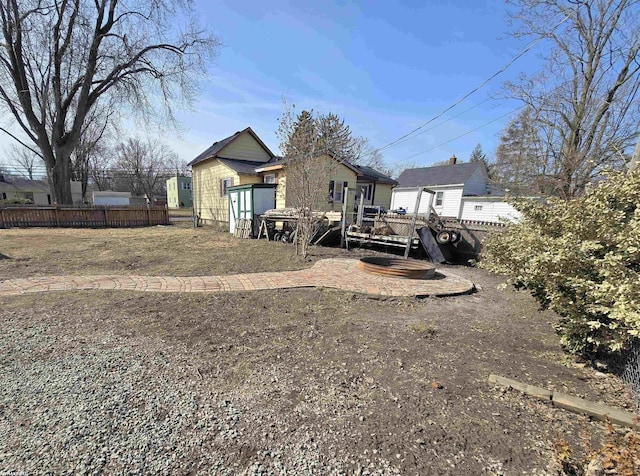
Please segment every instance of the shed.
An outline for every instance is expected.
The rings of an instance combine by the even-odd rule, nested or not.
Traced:
[[[276,190],[277,184],[247,184],[228,188],[229,206],[229,229],[230,233],[234,233],[237,219],[252,219],[252,235],[257,236],[259,224],[256,217],[275,207],[276,201]]]
[[[96,206],[129,206],[130,202],[131,194],[130,192],[99,191],[98,191],[93,191],[93,204]]]

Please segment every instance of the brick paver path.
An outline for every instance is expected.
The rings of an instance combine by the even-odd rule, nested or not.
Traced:
[[[374,275],[358,269],[358,261],[351,259],[325,259],[315,263],[311,268],[297,271],[256,273],[219,276],[179,277],[157,276],[100,275],[92,276],[56,276],[14,279],[0,281],[0,296],[15,295],[30,293],[71,290],[120,290],[158,292],[201,292],[205,293],[229,291],[239,291],[315,287],[333,288],[358,293],[382,296],[444,296],[470,292],[474,287],[472,282],[439,269],[435,279],[424,280],[406,279]]]

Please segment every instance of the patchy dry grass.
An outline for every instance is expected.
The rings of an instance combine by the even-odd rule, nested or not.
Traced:
[[[0,230],[0,252],[9,259],[0,259],[0,279],[48,275],[93,274],[125,274],[191,276],[291,270],[307,267],[319,258],[347,254],[343,250],[315,247],[306,261],[295,255],[292,245],[258,240],[236,240],[229,233],[216,232],[206,227],[195,229],[189,226],[158,226],[145,228],[99,229],[67,229],[41,228]]]
[[[0,372],[7,372],[29,342],[29,329],[38,329],[61,344],[53,350],[43,343],[23,365],[43,366],[63,354],[76,355],[81,366],[84,347],[134,349],[131,365],[152,357],[168,362],[158,375],[145,368],[151,379],[179,379],[167,373],[170,368],[188,383],[203,404],[214,404],[213,394],[242,411],[235,424],[239,437],[212,448],[234,462],[233,473],[247,472],[255,460],[272,470],[273,459],[264,454],[284,455],[282,461],[295,474],[296,461],[310,457],[311,450],[327,463],[336,462],[349,473],[356,473],[359,467],[383,468],[383,473],[416,474],[545,474],[553,442],[559,434],[575,439],[583,426],[598,436],[602,425],[512,392],[500,391],[485,383],[491,372],[618,406],[628,399],[616,379],[586,369],[567,366],[551,324],[557,317],[549,312],[541,313],[530,295],[498,287],[502,279],[479,269],[456,268],[454,272],[479,284],[479,293],[440,299],[397,299],[377,300],[338,291],[310,289],[208,294],[168,294],[76,291],[0,298],[0,334],[7,342],[0,345]],[[96,274],[100,273],[194,275],[300,269],[325,256],[360,256],[355,252],[315,247],[307,262],[295,256],[291,245],[255,240],[239,240],[210,229],[171,226],[133,229],[82,230],[60,229],[0,230],[0,278],[57,274]],[[79,457],[63,451],[64,470],[72,471]],[[30,419],[30,407],[14,402],[25,421]],[[46,428],[63,435],[67,428]],[[14,370],[16,382],[26,377]]]

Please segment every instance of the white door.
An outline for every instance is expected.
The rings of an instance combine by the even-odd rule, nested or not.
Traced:
[[[239,217],[238,218],[239,199],[239,195],[240,195],[238,191],[229,191],[229,232],[234,233],[236,221]]]

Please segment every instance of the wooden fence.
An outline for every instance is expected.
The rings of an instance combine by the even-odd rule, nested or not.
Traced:
[[[167,209],[158,207],[82,207],[30,206],[12,206],[10,207],[0,207],[0,228],[27,227],[77,227],[88,228],[111,227],[132,227],[162,225],[166,225],[170,223]]]

